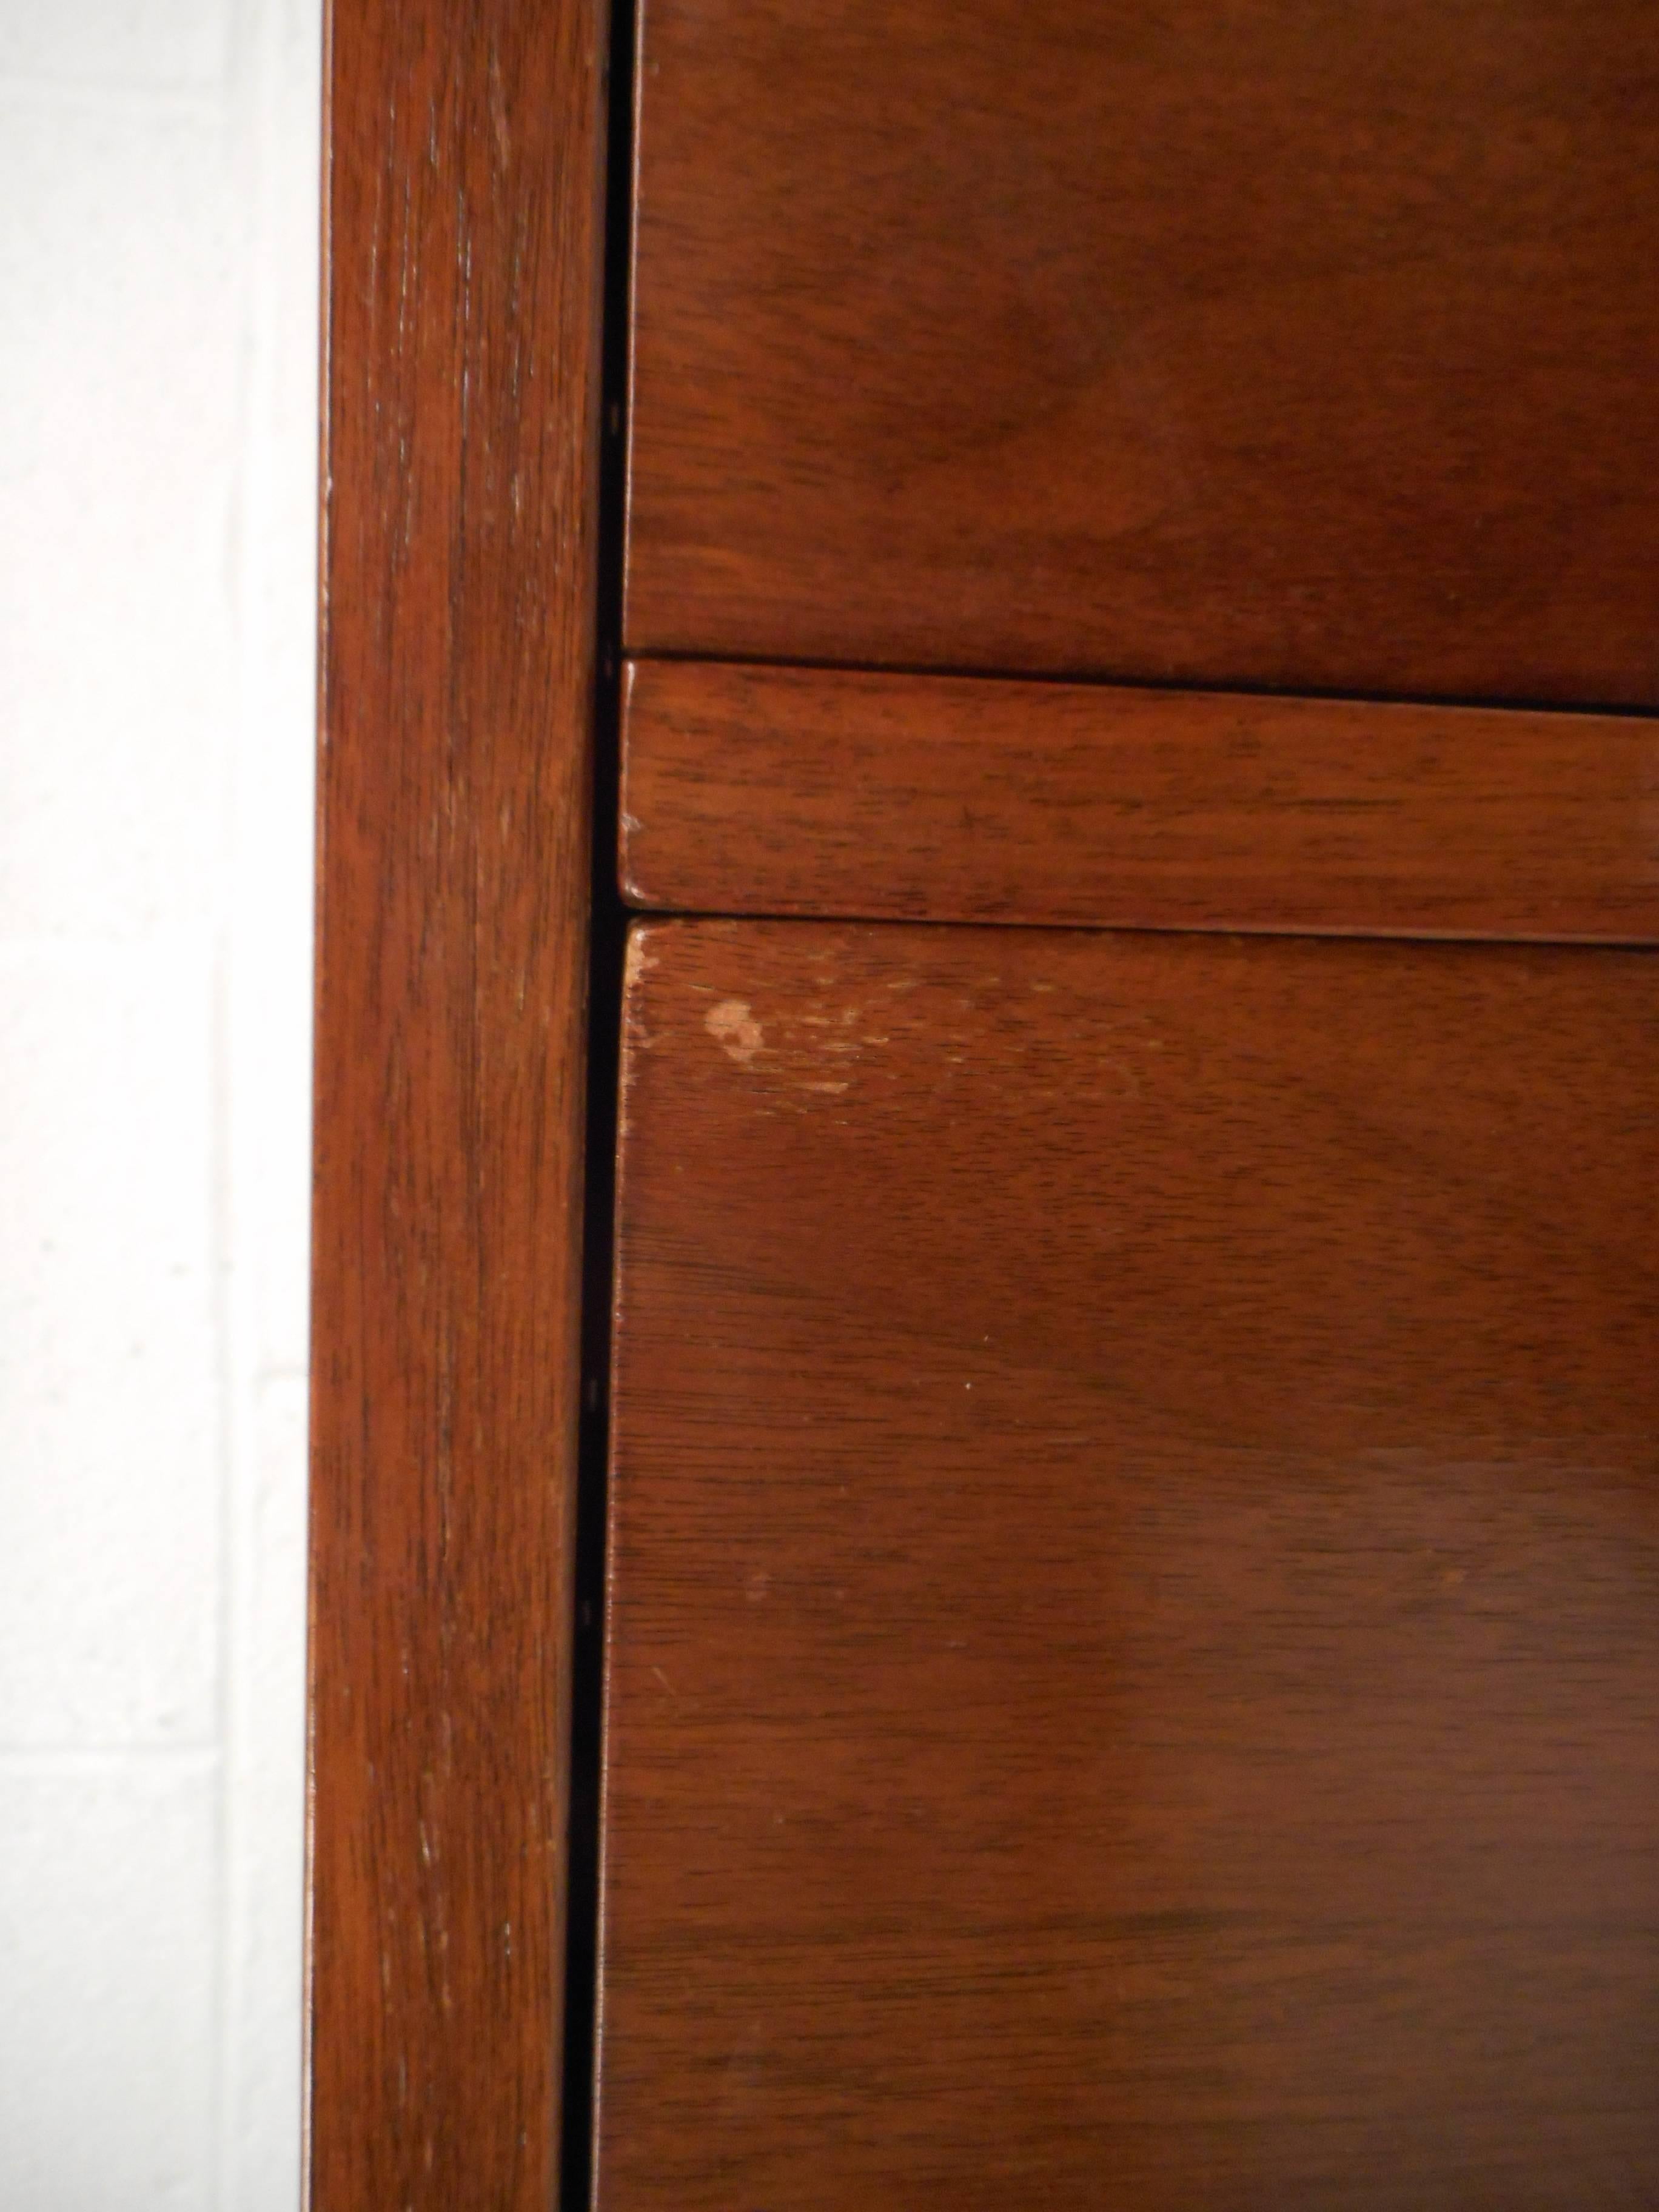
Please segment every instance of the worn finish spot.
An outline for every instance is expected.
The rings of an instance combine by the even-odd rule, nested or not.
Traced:
[[[763,1033],[761,1025],[753,1017],[748,1002],[736,999],[723,1000],[712,1007],[705,1018],[705,1027],[738,1065],[748,1066],[763,1046]]]

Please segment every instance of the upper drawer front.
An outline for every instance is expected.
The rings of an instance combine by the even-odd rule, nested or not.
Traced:
[[[1659,11],[1643,0],[1409,0],[1345,10],[1313,0],[1170,0],[1154,11],[1052,0],[644,0],[627,619],[631,648],[1443,697],[1638,705],[1659,701]]]
[[[629,663],[623,685],[620,858],[623,890],[634,905],[669,910],[963,921],[1659,943],[1659,721],[1646,715],[1577,714],[646,659]]]

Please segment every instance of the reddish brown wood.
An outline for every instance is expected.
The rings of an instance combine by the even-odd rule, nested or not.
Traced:
[[[955,2208],[1565,2207],[1659,2201],[1659,972],[1651,956],[1610,951],[672,922],[635,932],[629,995],[620,1224],[599,2200],[604,2212],[942,2204]]]
[[[1643,719],[1275,698],[1067,684],[645,660],[629,663],[625,690],[621,878],[634,904],[684,911],[1632,941],[1659,938],[1659,723]]]
[[[547,2212],[556,2191],[592,663],[603,15],[595,0],[334,0],[330,33],[323,760],[315,1227],[309,2199],[316,2212]]]
[[[1151,11],[1052,0],[857,0],[810,12],[787,0],[644,0],[628,637],[632,650],[1189,681],[1389,695],[1650,704],[1659,699],[1659,11],[1640,0],[1397,0],[1355,17],[1320,0],[1176,0]]]

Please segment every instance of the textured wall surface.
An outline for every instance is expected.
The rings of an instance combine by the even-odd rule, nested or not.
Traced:
[[[319,80],[319,0],[0,0],[0,2203],[10,2212],[292,2212],[298,2198],[303,1481]]]

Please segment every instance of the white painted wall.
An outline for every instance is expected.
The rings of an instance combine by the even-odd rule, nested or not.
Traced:
[[[308,1062],[319,0],[0,0],[0,2205],[7,2212],[293,2212],[297,2202]]]

